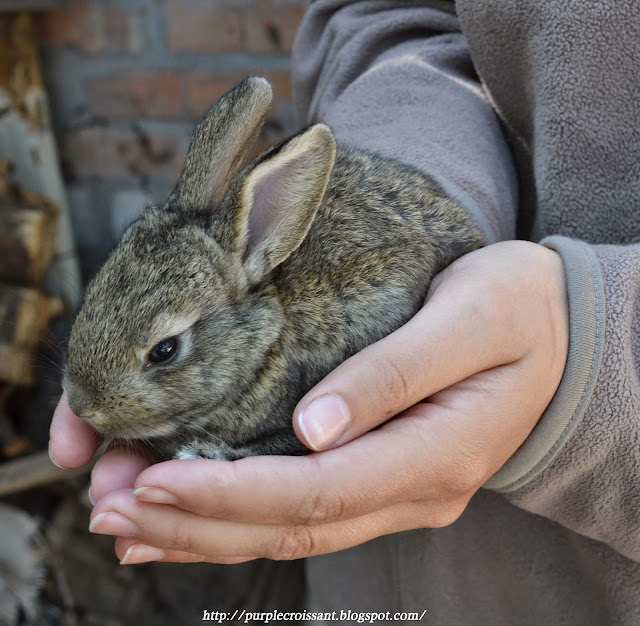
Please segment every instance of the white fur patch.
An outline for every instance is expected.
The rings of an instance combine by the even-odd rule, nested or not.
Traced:
[[[211,442],[205,443],[197,440],[182,447],[175,454],[174,459],[204,459],[229,460],[228,452],[229,448],[225,444],[221,445]]]

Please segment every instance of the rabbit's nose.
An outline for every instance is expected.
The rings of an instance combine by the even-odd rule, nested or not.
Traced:
[[[90,421],[95,415],[96,411],[88,395],[82,392],[80,388],[74,385],[69,384],[67,387],[67,398],[69,406],[75,415],[79,417]]]

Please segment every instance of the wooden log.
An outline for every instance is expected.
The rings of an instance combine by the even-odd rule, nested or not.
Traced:
[[[0,497],[50,483],[61,479],[88,472],[96,461],[93,461],[79,469],[62,469],[53,464],[47,451],[35,453],[0,464]]]
[[[81,291],[81,276],[75,253],[69,214],[49,112],[48,100],[42,76],[36,33],[31,15],[24,10],[16,13],[0,13],[0,158],[12,162],[11,182],[50,201],[59,209],[59,216],[56,224],[55,253],[46,277],[47,289],[63,297],[71,309],[75,309],[79,303]],[[27,9],[43,3],[20,0],[10,3],[0,1],[0,7],[13,5],[21,9]],[[46,2],[50,6],[60,6],[61,2]],[[54,228],[50,232],[53,238]]]
[[[51,298],[34,289],[10,286],[0,283],[0,380],[19,385],[31,385],[34,381],[34,355],[40,340],[52,317],[60,313],[63,307],[60,298]]]
[[[29,452],[33,451],[33,446],[27,437],[16,432],[9,414],[4,410],[11,393],[15,390],[14,386],[3,384],[0,383],[0,455],[6,459],[11,459],[15,457],[21,456]]]
[[[12,167],[9,161],[5,159],[0,159],[0,197],[8,197],[10,194],[10,175]]]
[[[42,197],[11,182],[10,177],[14,167],[7,159],[0,159],[0,250],[4,251],[0,258],[0,280],[21,284],[33,285],[41,283],[52,256],[55,243],[56,218],[58,211],[56,206]]]
[[[48,206],[20,204],[0,198],[0,250],[4,251],[0,257],[0,280],[15,283],[34,285],[41,283],[52,256],[55,243],[56,213]]]
[[[15,432],[11,419],[4,409],[7,400],[13,389],[10,385],[6,385],[0,384],[0,456],[10,459],[24,454],[32,450],[31,444],[26,437]]]

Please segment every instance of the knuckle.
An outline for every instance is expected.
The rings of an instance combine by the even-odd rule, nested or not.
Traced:
[[[442,528],[450,525],[457,521],[464,511],[468,503],[468,499],[460,499],[453,501],[451,501],[440,507],[438,507],[437,511],[431,513],[428,526],[431,528]]]
[[[344,501],[336,494],[329,494],[325,491],[319,490],[306,497],[304,502],[298,508],[294,516],[294,520],[297,525],[310,526],[318,525],[330,522],[340,518],[344,511]]]
[[[381,400],[385,406],[391,405],[398,410],[405,408],[410,404],[409,397],[410,384],[406,377],[406,373],[390,358],[381,358],[374,361],[373,366],[377,375],[377,383]]]
[[[446,465],[440,469],[438,483],[439,492],[447,501],[462,498],[470,498],[486,481],[492,473],[488,468],[487,461],[482,458],[482,453],[474,448],[472,443],[458,450],[456,454],[449,459]]]
[[[176,524],[172,526],[169,538],[169,544],[172,549],[179,550],[185,552],[194,552],[193,547],[193,540],[189,529],[186,525]]]
[[[418,506],[414,511],[410,528],[442,528],[453,524],[463,513],[469,501],[468,498],[450,498],[445,500],[441,500],[437,502],[427,500],[420,503],[413,503]]]
[[[268,551],[267,558],[274,560],[293,560],[308,557],[315,553],[315,538],[312,529],[305,526],[292,526],[284,529],[278,542]]]
[[[472,458],[466,458],[460,464],[457,471],[451,473],[447,480],[447,492],[456,497],[471,496],[480,488],[487,478],[485,469],[483,464]]]

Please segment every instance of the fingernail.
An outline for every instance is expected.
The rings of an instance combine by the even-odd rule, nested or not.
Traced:
[[[49,457],[51,461],[54,465],[60,469],[68,469],[58,463],[54,458],[51,451],[51,444],[49,441],[48,447],[48,451]]]
[[[310,446],[315,450],[322,450],[335,443],[346,430],[350,422],[350,417],[348,407],[340,397],[329,393],[315,399],[299,414],[298,423],[301,430]]]
[[[178,502],[177,498],[163,489],[155,487],[142,487],[134,490],[133,495],[138,499],[145,502],[151,503],[176,505]]]
[[[98,515],[92,520],[89,527],[89,531],[96,534],[102,534],[119,536],[124,537],[128,537],[135,536],[138,531],[137,527],[133,522],[117,512],[110,511]]]
[[[129,548],[120,562],[121,565],[138,564],[162,560],[165,556],[165,552],[163,550],[144,544],[134,544]]]
[[[95,506],[96,502],[93,496],[91,486],[89,486],[88,491],[88,498],[91,503],[91,504]]]

